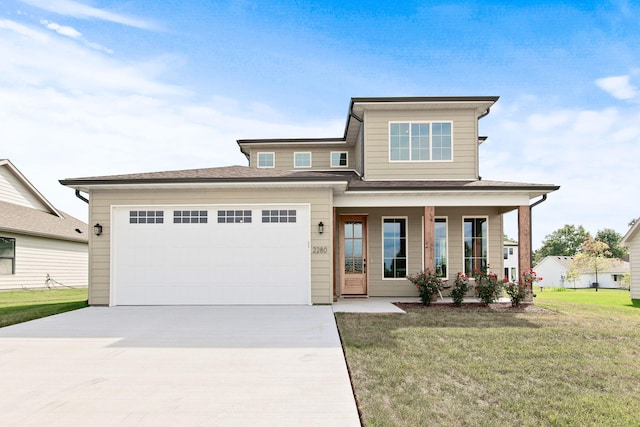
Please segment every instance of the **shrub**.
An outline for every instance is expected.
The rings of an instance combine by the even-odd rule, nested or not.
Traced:
[[[511,299],[512,306],[518,307],[525,298],[526,296],[526,290],[525,286],[517,283],[509,283],[505,286],[505,290]]]
[[[419,272],[414,275],[407,276],[407,279],[411,281],[419,291],[419,295],[423,305],[431,305],[432,297],[435,295],[442,289],[443,283],[441,279],[437,277],[435,273],[434,273],[429,270]]]
[[[491,272],[483,271],[475,269],[472,277],[475,279],[475,285],[476,291],[482,303],[486,305],[493,303],[500,296],[505,281],[498,279],[496,274]]]
[[[451,290],[450,294],[453,299],[453,303],[457,306],[461,306],[465,295],[471,288],[468,277],[463,273],[458,273]]]

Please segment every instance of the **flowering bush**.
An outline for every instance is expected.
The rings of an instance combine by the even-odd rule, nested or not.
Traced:
[[[537,276],[536,272],[531,268],[524,271],[521,276],[522,280],[518,283],[511,283],[506,286],[506,293],[510,296],[511,300],[512,306],[519,306],[526,297],[528,291],[532,292],[534,283],[542,280],[542,278]]]
[[[475,289],[482,303],[487,305],[493,303],[498,298],[502,291],[505,281],[503,280],[499,280],[496,274],[494,273],[476,269],[473,274],[473,278],[475,279]]]
[[[419,272],[414,275],[407,276],[407,279],[411,281],[419,291],[419,295],[423,305],[431,305],[432,297],[435,295],[442,289],[443,283],[441,279],[437,277],[435,273],[434,273],[429,270]]]
[[[453,286],[451,290],[450,294],[453,299],[453,303],[457,306],[461,306],[465,295],[471,288],[468,277],[463,273],[458,273]]]

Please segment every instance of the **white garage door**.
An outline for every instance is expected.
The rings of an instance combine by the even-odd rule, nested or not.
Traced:
[[[310,217],[308,205],[267,206],[121,206],[112,208],[112,300],[115,305],[184,305],[207,304],[310,304]]]

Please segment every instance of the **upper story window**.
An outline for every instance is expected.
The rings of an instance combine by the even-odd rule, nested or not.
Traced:
[[[448,161],[452,160],[452,122],[390,122],[389,127],[389,157],[391,161]]]
[[[311,167],[312,164],[311,159],[311,152],[295,152],[294,155],[294,167],[299,168],[307,168]]]
[[[7,275],[11,275],[15,274],[15,239],[13,238],[0,237],[0,274]]]
[[[348,164],[348,153],[346,152],[331,152],[331,161],[330,166],[333,167],[346,167]]]
[[[258,155],[258,162],[257,164],[258,168],[271,168],[275,167],[275,153],[271,152],[259,152]]]

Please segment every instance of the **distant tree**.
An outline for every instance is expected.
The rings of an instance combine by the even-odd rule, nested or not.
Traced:
[[[517,240],[511,238],[505,233],[504,235],[503,233],[503,238],[504,242],[517,243]]]
[[[579,251],[574,257],[570,264],[569,272],[590,273],[595,273],[596,293],[598,289],[598,273],[615,265],[618,260],[611,257],[608,245],[601,241],[596,240],[592,238],[588,238],[582,244]]]
[[[546,256],[574,256],[579,250],[581,245],[586,239],[592,236],[581,226],[567,225],[546,236],[540,249],[536,250],[534,257],[536,263]]]
[[[607,244],[609,248],[610,257],[615,258],[621,259],[626,256],[627,252],[626,248],[619,246],[620,241],[622,240],[622,236],[614,230],[609,228],[606,228],[597,232],[595,239]]]

